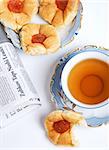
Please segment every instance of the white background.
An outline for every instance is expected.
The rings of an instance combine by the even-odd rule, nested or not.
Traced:
[[[46,56],[36,56],[34,57],[30,56],[26,56],[23,52],[19,52],[19,54],[28,73],[41,98],[42,106],[40,109],[35,110],[27,115],[21,119],[12,124],[6,128],[0,130],[0,149],[21,149],[25,149],[27,150],[27,148],[32,150],[32,148],[37,149],[62,149],[56,146],[55,146],[51,143],[49,141],[45,133],[44,127],[43,125],[44,119],[47,114],[55,109],[53,105],[53,104],[50,103],[50,98],[49,87],[50,79],[52,75],[55,65],[61,56],[69,51],[74,49],[78,47],[82,47],[85,45],[96,45],[104,47],[109,49],[109,14],[109,0],[82,0],[84,9],[82,24],[81,30],[80,30],[79,34],[73,42],[66,47],[54,54]],[[93,149],[96,148],[105,150],[109,147],[108,140],[109,142],[108,124],[106,127],[106,125],[101,127],[95,128],[78,128],[77,131],[77,137],[79,138],[80,144],[80,148],[88,149],[93,147]],[[74,150],[77,148],[73,148]],[[70,148],[65,148],[68,149]]]

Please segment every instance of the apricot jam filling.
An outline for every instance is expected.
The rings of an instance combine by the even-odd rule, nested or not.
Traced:
[[[69,128],[70,130],[70,123],[68,121],[64,120],[59,120],[61,121],[54,122],[53,127],[55,131],[59,133],[63,133],[67,131]]]
[[[58,8],[63,11],[64,11],[68,3],[68,0],[56,0],[56,2],[55,2],[57,6],[57,8]]]
[[[23,2],[19,0],[9,0],[8,4],[7,5],[8,9],[12,12],[17,13],[21,13],[23,10],[24,6],[24,2]]]
[[[36,34],[32,36],[32,43],[39,43],[43,44],[44,40],[45,42],[46,36],[43,34]]]

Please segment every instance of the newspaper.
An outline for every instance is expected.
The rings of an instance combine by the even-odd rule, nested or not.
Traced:
[[[13,121],[17,120],[18,118],[22,116],[26,113],[30,111],[34,108],[41,106],[40,100],[38,95],[27,73],[24,68],[22,63],[18,55],[16,50],[9,40],[7,38],[2,26],[0,24],[0,128],[7,126],[7,125]]]

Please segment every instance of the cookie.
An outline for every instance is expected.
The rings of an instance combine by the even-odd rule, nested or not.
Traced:
[[[75,146],[78,145],[78,141],[75,139],[74,132],[74,126],[77,125],[81,125],[85,124],[85,122],[84,117],[80,114],[70,110],[61,111],[63,110],[58,110],[56,111],[55,111],[51,113],[46,117],[45,122],[45,128],[47,132],[47,134],[49,138],[54,144],[63,145]]]
[[[34,55],[38,55],[52,53],[56,52],[59,49],[60,45],[60,38],[59,38],[55,28],[53,26],[45,24],[39,25],[41,24],[28,24],[24,26],[23,27],[20,33],[20,35],[21,45],[23,49],[26,54]]]
[[[33,15],[37,13],[38,9],[38,4],[37,0],[0,0],[0,20],[6,27],[10,27],[12,29],[17,31],[24,25],[30,21]]]
[[[41,17],[54,26],[57,27],[64,25],[66,25],[72,22],[76,16],[77,14],[78,9],[80,2],[79,0],[41,0],[40,2],[40,6],[39,13]]]

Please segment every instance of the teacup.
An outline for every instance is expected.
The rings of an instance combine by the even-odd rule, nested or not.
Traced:
[[[109,94],[108,92],[108,96],[106,95],[107,97],[106,98],[99,102],[95,104],[95,103],[93,104],[85,103],[79,100],[72,94],[68,85],[68,80],[70,73],[75,67],[76,66],[82,62],[85,61],[83,62],[90,60],[96,60],[104,63],[107,64],[107,70],[108,68],[107,72],[109,75],[109,56],[101,52],[95,51],[87,51],[85,52],[81,52],[73,57],[68,61],[63,69],[61,77],[61,80],[62,88],[64,92],[68,99],[74,103],[75,104],[81,107],[90,108],[98,108],[103,106],[107,104],[108,104],[109,98]],[[94,88],[92,87],[93,89],[92,92],[89,90],[89,93],[88,93],[86,89],[86,93],[87,94],[95,94],[96,92],[93,90],[96,89],[98,93],[99,90],[101,90],[100,87],[102,83],[102,87],[101,88],[105,88],[105,84],[101,82],[98,76],[98,79],[96,75],[94,75],[92,76],[94,77],[90,76],[91,77],[90,79],[94,81],[95,81],[96,86]],[[91,100],[95,99],[94,95],[91,95],[91,97],[87,99],[93,99]],[[109,81],[107,78],[107,85],[109,88],[108,84],[109,86]],[[74,82],[75,81],[72,81],[72,86]],[[90,77],[87,77],[87,81],[88,79]],[[99,93],[99,95],[101,94],[102,96],[102,93]],[[87,97],[89,96],[85,95],[85,97]],[[99,97],[96,96],[97,97],[96,99],[100,97],[98,96]],[[93,85],[89,82],[92,85],[90,86],[94,86]],[[90,89],[90,87],[88,83],[89,88]],[[75,86],[74,89],[76,89]],[[85,79],[84,82],[85,84]],[[85,87],[86,88],[87,90],[87,87]],[[105,92],[104,90],[103,92]],[[90,68],[89,69],[90,71]]]

